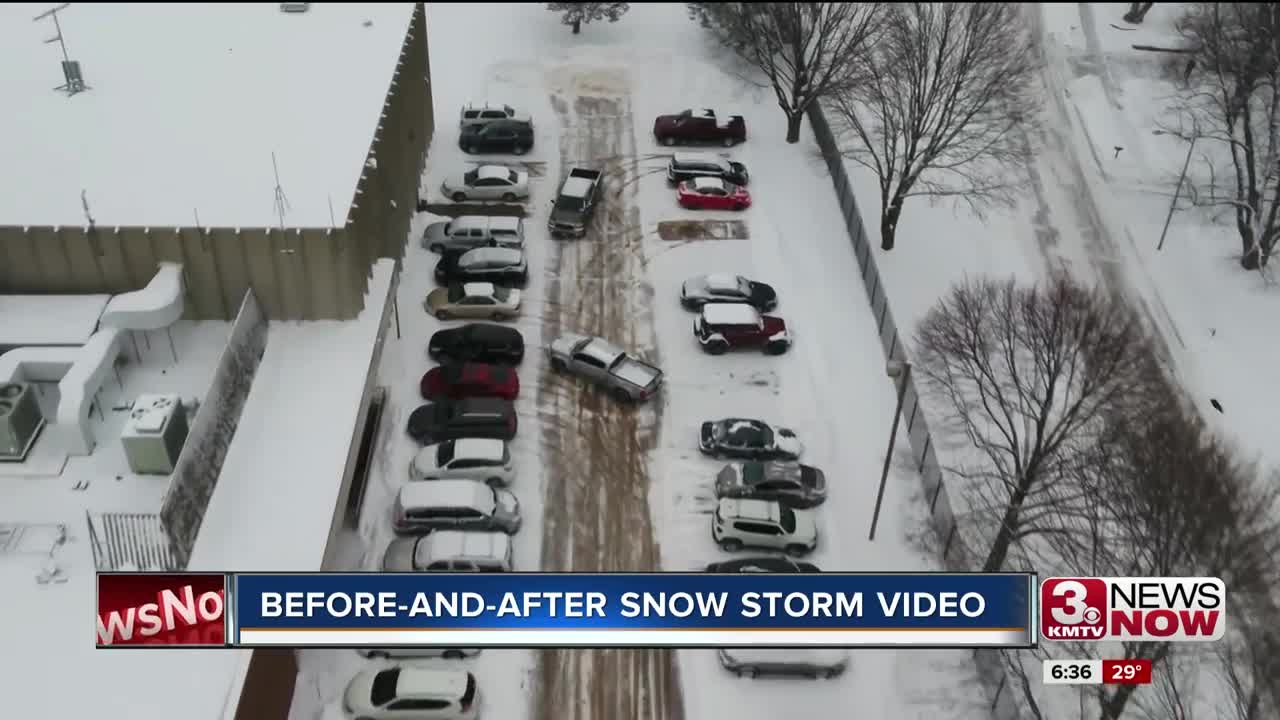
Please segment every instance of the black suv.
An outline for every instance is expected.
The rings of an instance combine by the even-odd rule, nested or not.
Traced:
[[[534,135],[532,123],[524,120],[511,119],[493,121],[483,125],[472,125],[462,128],[459,139],[459,147],[466,153],[512,153],[518,155],[523,154],[532,148],[534,143]]]
[[[523,336],[514,328],[488,323],[471,323],[460,327],[438,330],[430,339],[428,345],[428,355],[436,361],[452,363],[475,362],[506,365],[517,365],[521,363],[524,353]]]
[[[421,406],[411,413],[407,425],[407,432],[417,442],[424,445],[433,444],[460,438],[488,438],[509,441],[514,438],[517,428],[517,419],[513,402],[497,398],[468,398],[454,401],[441,401]]]
[[[749,175],[745,165],[712,154],[692,153],[675,153],[668,164],[667,177],[669,182],[673,184],[692,180],[698,177],[716,177],[737,185],[748,185]]]
[[[782,557],[749,557],[710,563],[705,568],[706,572],[719,573],[746,573],[751,572],[774,573],[817,573],[822,571],[812,563],[797,561]]]

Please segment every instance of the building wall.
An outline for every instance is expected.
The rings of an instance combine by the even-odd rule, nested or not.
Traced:
[[[26,227],[0,224],[0,294],[121,293],[144,288],[162,260],[183,263],[187,293],[187,319],[233,320],[246,289],[251,288],[271,320],[353,319],[362,309],[372,263],[383,256],[400,260],[416,203],[419,180],[434,127],[429,77],[425,7],[417,2],[370,147],[369,158],[341,228],[266,228]]]

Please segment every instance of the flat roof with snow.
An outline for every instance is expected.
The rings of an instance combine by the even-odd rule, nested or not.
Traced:
[[[73,4],[57,14],[70,59],[79,62],[88,91],[69,97],[53,88],[64,84],[58,44],[45,42],[57,33],[51,19],[32,20],[53,5],[0,3],[0,94],[10,112],[0,113],[0,155],[6,162],[0,177],[0,225],[87,225],[82,193],[98,226],[190,226],[224,226],[278,225],[273,153],[287,204],[286,225],[332,227],[330,202],[341,224],[360,176],[413,11],[412,3],[360,4],[313,4],[306,13],[282,13],[276,4]]]

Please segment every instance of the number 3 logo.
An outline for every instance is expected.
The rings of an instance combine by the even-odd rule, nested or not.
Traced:
[[[1053,589],[1053,595],[1061,599],[1063,607],[1057,607],[1051,608],[1051,614],[1055,622],[1065,625],[1075,625],[1086,621],[1089,615],[1096,613],[1089,613],[1090,607],[1083,601],[1087,596],[1087,590],[1082,583],[1075,581],[1064,581],[1056,584]]]

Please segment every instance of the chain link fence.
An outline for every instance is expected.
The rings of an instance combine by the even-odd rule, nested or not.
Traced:
[[[839,201],[847,232],[852,242],[861,272],[861,279],[873,314],[876,319],[880,340],[886,360],[907,360],[906,350],[891,312],[884,287],[838,144],[822,109],[815,103],[809,109],[808,116]],[[944,567],[952,571],[972,571],[975,565],[974,558],[957,534],[957,523],[931,435],[914,381],[908,377],[904,395],[902,416],[906,423],[913,464],[922,481],[925,500],[929,507],[931,524],[939,539],[940,558]],[[1021,720],[1021,713],[1009,683],[1001,651],[992,649],[974,650],[975,667],[988,693],[992,717],[998,720]]]

